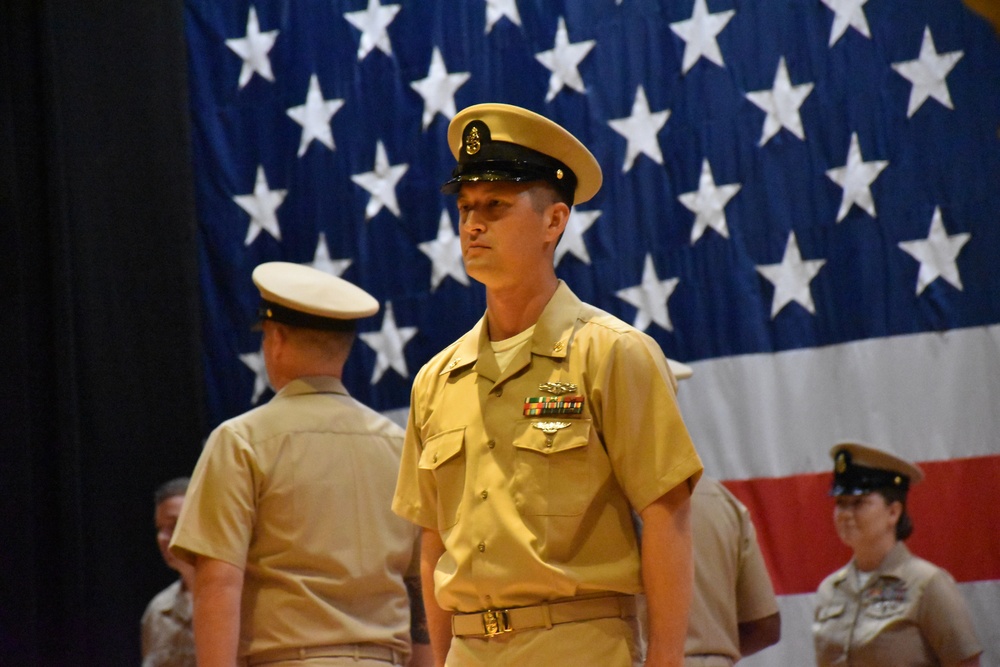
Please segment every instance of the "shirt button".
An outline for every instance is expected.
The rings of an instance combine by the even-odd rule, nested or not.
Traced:
[[[485,500],[488,496],[488,492],[487,490],[483,490],[480,495],[481,495],[481,498]]]
[[[487,445],[489,449],[493,449],[494,448],[496,444],[495,440],[492,440],[492,439],[488,441]]]
[[[478,550],[483,553],[486,549],[486,547],[485,542],[480,542],[478,546]]]
[[[503,388],[498,388],[494,390],[494,395],[497,397],[501,397],[503,394]]]

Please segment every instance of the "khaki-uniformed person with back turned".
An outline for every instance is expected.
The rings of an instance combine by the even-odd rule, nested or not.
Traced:
[[[403,456],[393,509],[423,528],[422,575],[432,645],[438,665],[626,667],[638,660],[634,595],[646,589],[650,621],[649,665],[680,667],[692,584],[689,496],[703,468],[676,405],[676,382],[659,347],[647,334],[580,300],[554,275],[554,251],[574,205],[588,201],[601,187],[601,170],[594,156],[566,129],[526,109],[502,104],[482,104],[460,111],[449,124],[448,143],[458,162],[443,191],[457,194],[460,240],[467,274],[486,286],[486,315],[467,333],[428,362],[415,379]],[[641,555],[631,511],[639,513],[644,525]]]
[[[823,580],[818,590],[813,629],[818,667],[979,667],[981,650],[968,608],[952,577],[943,569],[910,553],[902,542],[912,533],[913,526],[905,505],[910,485],[923,480],[923,472],[914,464],[885,451],[857,443],[840,443],[830,450],[835,463],[831,495],[835,496],[834,521],[839,538],[854,551],[852,561]]]
[[[355,335],[355,321],[378,312],[377,300],[349,282],[303,265],[272,261],[258,266],[252,275],[263,299],[258,313],[263,334],[262,350],[269,379],[277,393],[268,403],[221,424],[211,434],[196,467],[171,544],[173,554],[195,564],[194,629],[198,667],[266,666],[271,667],[383,667],[406,664],[413,640],[424,643],[423,656],[430,659],[420,602],[418,531],[390,511],[402,444],[402,429],[350,397],[340,378]]]
[[[716,479],[704,473],[691,496],[691,518],[694,566],[694,587],[685,646],[685,667],[730,667],[741,659],[775,644],[781,639],[781,621],[773,586],[756,535],[756,531],[747,508]],[[693,377],[693,368],[669,358],[670,369],[679,382]]]
[[[685,667],[730,667],[741,659],[777,643],[780,639],[781,621],[773,586],[756,535],[756,530],[746,507],[715,478],[704,474],[692,497],[692,525],[695,565],[694,593],[685,650]]]

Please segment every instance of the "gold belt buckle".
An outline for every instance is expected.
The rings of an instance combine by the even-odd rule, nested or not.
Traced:
[[[505,610],[485,610],[482,614],[485,632],[487,637],[493,637],[513,630],[510,624],[509,613]]]

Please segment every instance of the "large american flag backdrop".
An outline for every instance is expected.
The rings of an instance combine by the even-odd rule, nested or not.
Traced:
[[[453,202],[438,191],[454,163],[445,141],[449,117],[468,104],[494,100],[525,106],[559,121],[592,148],[606,175],[601,193],[574,213],[556,255],[558,273],[584,299],[645,330],[673,357],[693,365],[696,374],[680,388],[681,406],[709,472],[725,480],[753,512],[784,612],[784,640],[747,663],[797,665],[811,663],[811,595],[822,577],[849,559],[832,529],[828,448],[841,439],[861,439],[923,463],[929,478],[910,494],[917,529],[910,548],[953,572],[976,613],[989,664],[1000,664],[1000,519],[996,491],[1000,475],[1000,42],[989,25],[953,0],[262,0],[186,0],[200,230],[206,382],[213,424],[269,398],[253,323],[258,296],[249,277],[256,264],[275,259],[310,264],[360,284],[383,302],[382,312],[364,323],[344,380],[360,401],[404,419],[413,374],[430,356],[469,328],[484,311],[483,290],[462,272]]]

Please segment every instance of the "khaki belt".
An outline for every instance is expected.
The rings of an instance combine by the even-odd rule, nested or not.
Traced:
[[[247,657],[246,664],[252,666],[275,662],[302,660],[313,658],[350,657],[356,660],[365,659],[381,661],[401,665],[404,657],[402,653],[388,647],[369,643],[349,644],[295,648],[282,648],[259,652]]]
[[[616,596],[576,599],[508,609],[494,609],[473,613],[455,613],[452,617],[452,632],[455,637],[493,637],[505,633],[538,628],[550,628],[554,625],[572,622],[616,617],[629,618],[636,616],[636,608],[634,596]]]

